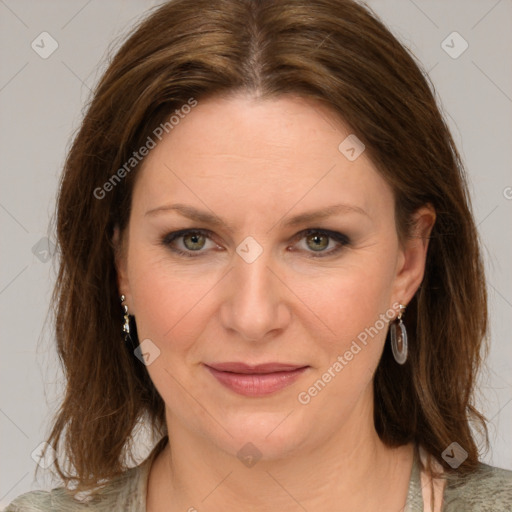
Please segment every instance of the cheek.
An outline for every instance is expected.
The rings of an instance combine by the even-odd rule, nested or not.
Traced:
[[[378,257],[374,254],[367,253],[358,264],[337,271],[328,279],[323,280],[322,287],[326,293],[318,293],[319,287],[308,287],[312,303],[312,308],[329,328],[328,335],[316,339],[324,356],[317,375],[306,384],[313,386],[311,396],[306,389],[302,389],[315,405],[308,413],[318,412],[330,403],[340,404],[337,412],[331,411],[334,416],[341,417],[353,406],[363,392],[368,389],[378,364],[394,312],[390,310],[394,267],[388,263],[392,260],[390,251],[387,257]]]
[[[325,282],[326,295],[315,294],[314,299],[314,309],[320,312],[319,317],[329,328],[329,334],[324,337],[312,337],[323,356],[317,371],[303,386],[297,398],[299,403],[304,406],[304,413],[311,417],[323,416],[326,422],[338,422],[348,415],[363,394],[371,392],[371,383],[380,359],[393,312],[390,308],[390,276],[377,264],[373,266],[369,263],[347,274]]]
[[[140,340],[147,338],[154,340],[161,350],[172,351],[183,350],[192,344],[192,340],[201,328],[201,320],[206,321],[211,313],[205,310],[208,305],[208,295],[220,277],[204,273],[200,273],[191,265],[187,267],[172,265],[159,248],[145,247],[133,247],[133,256],[129,264],[130,289],[132,293],[136,314],[137,328]]]
[[[330,340],[334,339],[336,344],[343,344],[357,336],[364,329],[373,325],[379,317],[389,309],[392,291],[393,273],[390,265],[385,265],[374,259],[368,258],[357,265],[337,269],[313,281],[309,279],[295,282],[293,287],[295,292],[316,315],[309,328],[313,328],[314,322],[318,325],[318,319],[326,327],[325,332],[330,334]]]

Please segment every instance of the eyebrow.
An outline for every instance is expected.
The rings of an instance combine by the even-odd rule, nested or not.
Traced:
[[[164,205],[147,211],[144,216],[153,216],[162,213],[174,211],[189,219],[214,226],[219,226],[224,227],[233,232],[232,226],[226,221],[212,213],[200,210],[189,205],[177,203],[175,204]],[[345,204],[336,204],[317,210],[305,212],[280,223],[287,227],[294,226],[301,224],[321,220],[337,214],[345,213],[356,213],[369,217],[368,213],[358,206]]]

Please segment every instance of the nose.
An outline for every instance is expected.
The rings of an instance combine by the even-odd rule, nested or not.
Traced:
[[[230,273],[229,281],[226,285],[224,301],[221,307],[221,320],[225,328],[236,333],[239,337],[249,341],[266,341],[271,337],[284,330],[290,321],[291,315],[287,297],[293,296],[283,282],[283,278],[279,275],[279,271],[273,270],[271,258],[264,252],[254,261],[249,263],[235,254],[234,267]]]

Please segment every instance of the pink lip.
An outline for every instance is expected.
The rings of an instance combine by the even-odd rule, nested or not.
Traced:
[[[212,368],[220,371],[249,374],[262,374],[293,370],[304,367],[306,365],[300,365],[288,364],[273,362],[254,365],[250,365],[239,362],[227,362],[223,363],[214,363],[207,365]]]
[[[217,363],[210,365],[205,365],[210,372],[219,382],[237,393],[247,396],[262,396],[270,394],[285,388],[294,382],[308,367],[288,364],[274,363],[269,363],[257,365],[249,365],[242,363],[229,362],[231,363]]]

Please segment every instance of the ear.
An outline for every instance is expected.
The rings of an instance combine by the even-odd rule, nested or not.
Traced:
[[[128,305],[131,301],[127,271],[127,242],[121,234],[119,227],[116,223],[113,234],[112,241],[114,249],[115,266],[116,270],[119,296],[125,295]]]
[[[403,243],[399,249],[400,253],[398,258],[393,296],[394,301],[407,305],[412,299],[419,287],[424,277],[427,253],[429,242],[431,232],[435,223],[436,217],[435,209],[429,204],[418,209],[414,215],[412,233]]]

